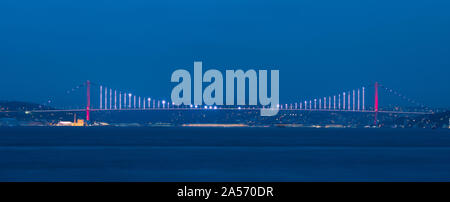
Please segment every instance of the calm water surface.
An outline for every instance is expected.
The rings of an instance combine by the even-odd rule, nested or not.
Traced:
[[[114,128],[104,127],[98,128],[44,127],[30,128],[0,128],[0,181],[450,181],[450,130],[394,129],[316,129],[294,128]]]

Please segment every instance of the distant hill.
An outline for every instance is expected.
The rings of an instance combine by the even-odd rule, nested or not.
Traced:
[[[13,101],[0,101],[0,111],[19,111],[38,110],[43,110],[54,109],[54,108],[44,105],[42,105],[34,103],[27,102]]]
[[[435,126],[435,127],[439,128],[445,125],[449,126],[450,112],[450,111],[445,111],[447,112],[438,113],[434,114],[429,117],[431,123],[437,124]]]
[[[55,108],[44,105],[34,103],[17,101],[0,101],[0,126],[4,126],[25,125],[36,125],[34,124],[43,125],[48,125],[48,123],[55,123],[61,120],[69,121],[73,120],[74,113],[68,112],[62,112],[40,113],[34,113],[29,111],[38,110],[51,110]]]
[[[429,115],[416,116],[406,117],[402,117],[394,121],[394,124],[401,125],[402,125],[409,128],[411,127],[416,128],[448,128],[450,115],[450,111],[445,111],[447,112],[441,112]]]

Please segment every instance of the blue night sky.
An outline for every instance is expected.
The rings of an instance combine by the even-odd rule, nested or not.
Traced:
[[[170,75],[176,69],[183,68],[193,72],[193,60],[203,60],[203,69],[280,69],[280,102],[289,102],[316,96],[325,96],[378,81],[428,105],[450,107],[450,0],[437,1],[347,0],[250,1],[242,0],[213,1],[209,0],[200,1],[172,0],[157,2],[147,0],[109,1],[80,0],[64,1],[1,0],[0,5],[0,100],[18,100],[42,102],[49,96],[65,96],[65,91],[88,79],[95,82],[153,97],[169,98],[174,83],[170,83]]]

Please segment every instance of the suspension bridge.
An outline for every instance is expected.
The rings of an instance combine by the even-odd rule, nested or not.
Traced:
[[[417,114],[419,115],[430,114],[434,113],[424,105],[417,102],[396,91],[385,86],[377,82],[373,83],[375,84],[362,86],[351,90],[342,91],[338,93],[331,95],[302,100],[297,102],[278,104],[277,106],[279,110],[308,111],[337,112],[374,113],[374,125],[377,125],[377,117],[379,113]],[[86,104],[82,108],[66,109],[57,109],[33,110],[30,112],[85,112],[86,120],[91,121],[91,111],[135,111],[158,110],[259,110],[269,106],[254,106],[250,105],[240,106],[236,106],[186,105],[176,105],[163,99],[156,99],[149,96],[141,96],[122,90],[111,88],[107,86],[87,81],[68,91],[68,93],[81,89],[85,89]],[[427,110],[417,111],[393,110],[383,110],[380,106],[380,96],[379,98],[380,89],[410,103]],[[91,101],[92,97],[92,89],[98,91],[98,104],[94,105]],[[369,106],[368,101],[368,88],[373,88],[373,104]]]

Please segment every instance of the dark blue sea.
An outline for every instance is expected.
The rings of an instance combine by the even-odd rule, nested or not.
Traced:
[[[412,129],[330,129],[296,128],[225,128],[129,127],[91,127],[85,128],[63,127],[13,127],[0,129],[0,181],[240,181],[450,181],[450,130]]]

